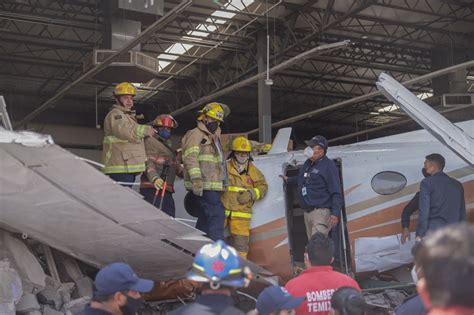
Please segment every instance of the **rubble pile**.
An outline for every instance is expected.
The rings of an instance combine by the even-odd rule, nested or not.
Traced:
[[[82,272],[77,261],[66,255],[57,254],[53,262],[58,272],[50,272],[47,265],[36,254],[40,251],[34,250],[23,240],[6,231],[0,230],[0,314],[9,315],[19,314],[30,315],[73,315],[81,311],[90,300],[93,290],[93,281]]]

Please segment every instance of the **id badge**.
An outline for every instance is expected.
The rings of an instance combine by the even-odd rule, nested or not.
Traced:
[[[303,186],[302,189],[302,196],[306,196],[307,194],[307,190],[305,186]]]

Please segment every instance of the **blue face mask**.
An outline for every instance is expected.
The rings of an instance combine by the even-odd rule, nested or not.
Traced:
[[[171,131],[167,129],[160,128],[158,131],[158,135],[162,138],[165,139],[169,139],[171,135]]]

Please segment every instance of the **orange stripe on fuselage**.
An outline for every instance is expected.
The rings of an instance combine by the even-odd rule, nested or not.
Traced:
[[[380,195],[351,205],[346,208],[346,214],[352,214],[385,203],[408,195],[416,193],[419,189],[419,182],[407,186],[403,189],[395,194],[382,196]],[[473,167],[467,166],[447,173],[451,178],[459,179],[463,177],[468,176],[473,174]]]
[[[381,210],[348,222],[348,228],[350,235],[350,239],[353,240],[360,237],[385,236],[401,233],[401,226],[400,221],[393,223],[388,223],[395,220],[400,220],[403,209],[407,202],[404,202]],[[474,222],[474,207],[468,205],[474,204],[474,181],[463,182],[465,193],[465,201],[468,208],[467,211],[467,221]],[[410,220],[410,230],[415,231],[417,220]]]
[[[251,238],[262,238],[259,240],[250,242],[250,248],[248,256],[248,259],[268,270],[274,274],[279,276],[284,283],[293,277],[289,251],[289,245],[287,244],[275,247],[289,237],[287,233],[266,237],[265,234],[271,235],[272,231],[283,228],[287,228],[287,222],[286,218],[281,218],[276,220],[255,228],[250,231]]]

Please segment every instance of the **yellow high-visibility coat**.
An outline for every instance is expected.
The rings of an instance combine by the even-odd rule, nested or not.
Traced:
[[[226,191],[222,195],[221,200],[226,210],[227,215],[232,211],[232,217],[236,218],[238,217],[251,219],[252,207],[255,201],[264,197],[268,189],[268,187],[264,176],[258,168],[250,161],[248,165],[247,170],[240,174],[234,164],[235,162],[231,159],[227,160],[228,179],[229,183]],[[245,204],[240,204],[237,199],[240,192],[244,191],[250,191],[255,198],[254,198]]]
[[[184,176],[185,186],[187,190],[192,190],[192,180],[199,178],[203,180],[203,184],[204,190],[219,191],[224,190],[224,184],[226,173],[222,150],[219,137],[220,135],[220,128],[218,128],[215,134],[211,134],[203,123],[199,121],[197,127],[187,132],[182,140],[182,144],[184,171]]]
[[[120,173],[139,173],[144,171],[146,158],[144,143],[145,132],[147,128],[153,128],[150,126],[142,125],[137,123],[135,112],[118,105],[114,105],[112,109],[107,115],[104,121],[104,135],[102,155],[102,162],[104,165],[103,171],[105,174]]]

